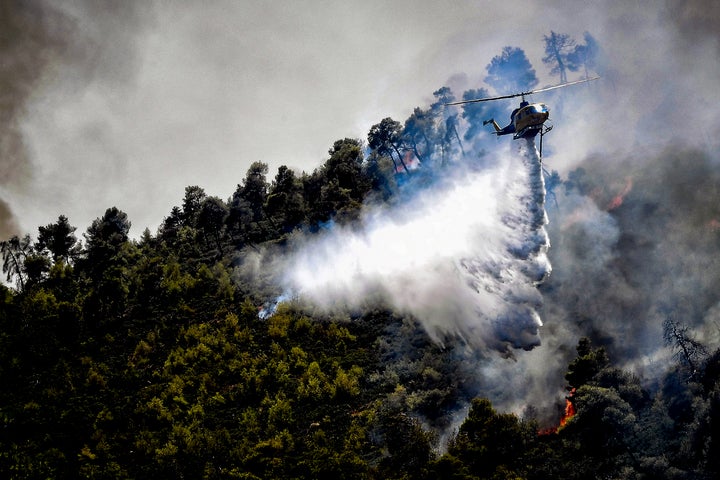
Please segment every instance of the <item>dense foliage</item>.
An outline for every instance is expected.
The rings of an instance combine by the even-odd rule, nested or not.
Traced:
[[[576,357],[567,367],[568,411],[574,412],[558,429],[538,424],[530,408],[525,418],[496,411],[466,379],[473,373],[460,356],[432,342],[414,320],[378,308],[353,316],[328,316],[297,305],[281,304],[271,317],[257,315],[267,297],[266,286],[250,282],[237,271],[245,253],[261,246],[281,249],[296,231],[314,232],[331,222],[356,222],[364,202],[393,202],[402,195],[401,184],[430,182],[427,171],[440,171],[453,154],[465,154],[457,115],[444,116],[436,103],[427,110],[416,109],[404,125],[387,117],[370,130],[367,152],[357,139],[335,141],[324,164],[309,175],[281,167],[270,181],[265,163],[255,162],[228,201],[207,195],[200,186],[188,186],[181,205],[172,209],[155,235],[147,231],[137,241],[129,238],[130,220],[115,206],[89,225],[80,242],[67,218],[39,228],[35,241],[29,235],[2,241],[3,270],[12,286],[0,286],[0,478],[289,478],[396,479],[717,478],[720,471],[720,350],[710,354],[677,319],[667,320],[666,341],[679,354],[656,388],[644,387],[638,378],[614,366],[606,351],[580,338]],[[493,64],[492,75],[501,75],[505,62],[523,52],[508,48]],[[467,133],[483,116],[475,105],[463,111]],[[452,431],[452,418],[466,406],[468,414],[458,429]],[[455,99],[448,88],[434,92],[439,103]],[[445,443],[438,436],[449,431],[451,436]]]

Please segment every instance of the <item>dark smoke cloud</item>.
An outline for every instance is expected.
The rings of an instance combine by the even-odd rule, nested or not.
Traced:
[[[690,328],[691,334],[711,351],[720,347],[720,238],[720,161],[702,149],[679,146],[640,147],[623,155],[596,154],[586,157],[567,177],[566,183],[556,189],[547,209],[550,220],[548,231],[552,244],[548,254],[554,272],[541,287],[544,303],[540,313],[545,324],[541,330],[542,345],[530,352],[519,353],[511,360],[499,358],[481,361],[478,392],[492,399],[499,408],[520,413],[531,405],[542,422],[549,424],[557,420],[557,408],[564,396],[564,375],[568,364],[576,355],[575,346],[581,337],[590,337],[594,344],[606,348],[613,363],[637,373],[649,388],[655,385],[671,364],[673,356],[663,340],[663,323],[669,316]]]
[[[0,199],[0,239],[5,239],[10,237],[18,232],[18,227],[14,219],[11,211],[7,203]]]
[[[706,153],[695,149],[667,147],[656,151],[650,150],[641,151],[620,163],[620,169],[603,169],[601,158],[591,158],[584,164],[586,184],[580,187],[614,226],[618,234],[603,245],[608,249],[606,267],[602,273],[588,265],[589,241],[571,227],[563,228],[562,221],[554,232],[569,248],[554,253],[559,256],[575,251],[584,253],[574,257],[573,282],[586,286],[603,285],[602,290],[592,297],[583,313],[587,318],[601,319],[593,329],[612,338],[612,348],[624,357],[632,355],[639,350],[656,348],[662,341],[658,339],[658,309],[663,305],[680,309],[685,323],[696,327],[702,322],[705,312],[717,302],[720,271],[717,267],[718,225],[720,210],[717,201],[720,185],[718,166]],[[617,311],[610,315],[598,311],[605,305],[614,305]],[[619,205],[616,200],[629,182],[632,186]],[[631,337],[633,342],[622,342]],[[570,302],[563,297],[566,306]]]
[[[20,128],[20,120],[26,112],[25,104],[47,68],[61,55],[66,45],[64,39],[71,26],[65,17],[57,12],[46,8],[38,1],[21,2],[10,0],[1,0],[0,5],[0,95],[0,189],[23,188],[32,177],[32,164],[28,150]],[[2,205],[0,212],[0,232],[3,237],[17,233],[17,225],[9,205],[1,199]]]
[[[656,381],[669,365],[669,353],[663,341],[663,322],[669,316],[690,327],[694,335],[712,349],[720,346],[720,325],[717,321],[720,302],[720,262],[716,253],[720,242],[720,209],[717,200],[720,189],[720,174],[717,163],[704,152],[696,149],[666,147],[655,149],[641,149],[613,164],[615,168],[607,169],[607,158],[598,155],[587,158],[570,178],[568,192],[562,186],[557,193],[558,207],[549,209],[550,223],[548,230],[553,243],[549,256],[555,271],[542,288],[545,304],[541,313],[545,321],[543,348],[531,353],[517,365],[491,368],[521,370],[539,361],[545,366],[535,373],[531,382],[514,390],[515,395],[526,400],[552,398],[553,385],[560,385],[567,364],[575,354],[573,346],[581,336],[589,336],[595,344],[605,346],[615,364],[633,370],[650,383]]]
[[[25,196],[0,194],[19,216],[21,227],[29,231],[63,213],[82,228],[100,213],[94,205],[116,205],[128,212],[137,235],[146,226],[156,226],[179,200],[186,185],[198,184],[222,198],[230,193],[253,160],[268,162],[272,170],[283,164],[308,172],[315,168],[333,139],[365,136],[370,126],[388,115],[401,121],[451,77],[450,86],[464,82],[468,88],[480,88],[487,63],[508,44],[524,48],[543,86],[555,82],[543,64],[542,38],[552,30],[569,34],[580,42],[584,31],[591,32],[603,48],[611,93],[597,102],[609,115],[586,119],[584,111],[561,126],[574,145],[558,145],[555,166],[575,164],[607,140],[617,146],[634,142],[618,124],[635,122],[637,115],[646,115],[658,122],[648,128],[667,128],[667,118],[652,112],[673,111],[675,123],[713,125],[711,108],[695,116],[713,97],[697,89],[688,100],[685,88],[673,88],[685,71],[704,72],[700,85],[715,84],[717,76],[709,67],[717,58],[715,36],[695,34],[690,26],[703,8],[702,2],[667,2],[652,6],[644,2],[597,2],[581,6],[566,0],[527,5],[510,2],[494,5],[491,13],[470,0],[460,0],[450,5],[427,1],[354,1],[352,7],[319,0],[314,9],[298,2],[89,2],[35,2],[29,3],[38,11],[40,38],[53,31],[62,48],[53,54],[33,88],[31,113],[24,123],[25,143],[31,148],[34,162],[32,189]],[[687,68],[678,69],[683,44],[691,47]],[[585,137],[584,121],[608,138]],[[82,196],[55,185],[69,183],[84,191]],[[27,200],[43,197],[38,202],[58,210],[41,210]],[[128,196],[128,191],[143,192],[145,196]],[[719,138],[713,130],[708,128],[709,139]]]
[[[682,41],[682,47],[686,48],[696,44],[711,41],[715,43],[715,48],[720,48],[720,6],[717,2],[710,0],[693,0],[680,2],[670,1],[666,2],[667,14],[667,18],[674,23],[679,33],[679,37]]]
[[[90,83],[99,82],[121,85],[131,81],[136,56],[134,46],[137,40],[137,26],[148,18],[137,3],[117,1],[104,2],[78,1],[61,4],[39,0],[22,1],[0,0],[0,138],[0,197],[34,195],[39,169],[45,166],[36,163],[37,139],[29,139],[25,123],[28,118],[48,118],[52,113],[53,103],[42,103],[45,88],[50,85],[63,85],[58,95],[69,96],[81,93]],[[0,232],[6,235],[19,233],[17,221],[7,200],[0,198],[4,206],[0,215]],[[67,189],[69,185],[52,185],[53,189]]]

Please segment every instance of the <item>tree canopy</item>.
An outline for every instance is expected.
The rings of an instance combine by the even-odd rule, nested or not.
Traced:
[[[509,94],[523,92],[531,90],[539,84],[535,71],[523,50],[517,47],[506,46],[500,55],[495,56],[487,66],[488,76],[483,80],[499,94]]]

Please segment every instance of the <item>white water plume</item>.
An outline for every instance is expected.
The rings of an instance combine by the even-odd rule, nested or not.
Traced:
[[[447,335],[459,335],[474,347],[486,346],[506,351],[509,346],[529,349],[539,344],[538,329],[542,324],[536,311],[542,300],[536,287],[551,270],[546,254],[549,243],[545,230],[544,187],[541,164],[532,140],[513,142],[515,153],[506,150],[491,167],[478,172],[468,172],[454,181],[419,193],[410,201],[392,211],[374,210],[367,214],[361,229],[340,226],[316,236],[304,238],[285,264],[282,280],[287,291],[328,309],[337,307],[358,308],[380,298],[396,311],[416,316],[435,340],[440,341]]]

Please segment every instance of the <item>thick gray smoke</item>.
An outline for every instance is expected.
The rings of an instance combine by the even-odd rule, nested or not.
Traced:
[[[481,362],[480,391],[502,409],[522,414],[525,408],[532,405],[543,422],[549,424],[558,419],[552,415],[565,394],[563,377],[569,362],[576,356],[575,347],[580,337],[589,336],[594,344],[606,348],[614,364],[638,374],[648,387],[659,381],[670,365],[672,353],[663,341],[663,322],[669,317],[689,327],[690,334],[712,351],[720,346],[720,267],[717,253],[720,242],[720,207],[717,202],[720,174],[718,160],[694,148],[657,147],[641,149],[622,158],[593,155],[570,173],[565,183],[549,193],[548,212],[550,220],[548,232],[554,246],[548,253],[554,272],[540,288],[544,302],[540,311],[545,325],[541,330],[542,346],[508,360],[499,358]],[[606,168],[611,160],[614,168]]]
[[[0,4],[0,77],[0,87],[0,238],[5,238],[13,234],[18,234],[16,220],[10,207],[4,199],[7,190],[21,188],[26,185],[30,178],[32,168],[29,153],[20,128],[20,121],[25,112],[25,103],[47,67],[60,53],[63,47],[63,29],[68,28],[67,24],[57,20],[52,12],[42,13],[36,2],[16,2],[3,0]]]
[[[717,198],[720,176],[717,162],[697,149],[664,147],[644,150],[645,157],[630,157],[620,164],[623,168],[611,172],[599,167],[597,159],[588,162],[572,184],[572,192],[567,198],[583,194],[586,202],[596,209],[594,218],[570,208],[564,216],[569,219],[554,234],[566,247],[556,261],[566,263],[565,272],[555,279],[559,288],[551,295],[576,317],[571,321],[584,325],[588,334],[593,335],[621,360],[633,362],[654,358],[662,344],[662,322],[669,315],[676,315],[685,325],[698,328],[697,332],[715,348],[719,326],[705,323],[707,316],[720,299],[717,294],[720,283],[717,262],[719,208]],[[604,253],[595,257],[587,256],[589,235]],[[602,217],[612,232],[601,237]]]
[[[531,349],[539,344],[540,317],[537,312],[543,301],[536,287],[551,272],[546,252],[550,244],[545,230],[544,185],[540,160],[532,140],[522,140],[501,152],[490,167],[447,180],[429,191],[424,191],[393,211],[370,209],[365,218],[363,228],[336,227],[318,236],[296,239],[293,253],[276,267],[287,292],[327,309],[340,307],[354,309],[378,300],[399,313],[410,314],[421,322],[427,332],[437,341],[458,336],[473,347],[507,352],[511,348]]]
[[[516,357],[516,361],[497,361],[485,364],[483,386],[495,403],[502,408],[522,413],[526,406],[536,406],[544,421],[552,423],[553,405],[563,399],[563,374],[576,353],[574,347],[581,336],[588,336],[597,345],[606,347],[613,364],[637,373],[648,387],[659,381],[670,365],[672,353],[663,341],[663,322],[669,317],[689,327],[690,334],[712,351],[720,346],[720,267],[717,254],[720,243],[720,207],[717,202],[720,174],[718,160],[694,148],[657,147],[641,149],[623,158],[609,158],[602,155],[590,156],[555,193],[557,205],[551,201],[548,208],[550,220],[548,231],[554,247],[548,252],[554,268],[553,274],[541,288],[544,297],[542,347]],[[610,160],[615,168],[605,168]]]
[[[143,2],[71,0],[60,2],[33,0],[3,3],[2,22],[23,26],[3,28],[3,52],[16,52],[31,72],[21,91],[6,88],[8,70],[3,70],[3,98],[12,100],[11,116],[17,123],[26,155],[24,183],[9,180],[0,187],[0,197],[11,207],[24,234],[63,215],[83,229],[108,206],[117,205],[130,215],[135,237],[148,225],[152,231],[178,202],[186,185],[201,185],[210,194],[227,197],[253,161],[265,161],[273,172],[280,164],[310,172],[320,162],[328,144],[341,137],[362,138],[373,124],[385,117],[405,119],[415,106],[433,101],[431,91],[448,84],[459,97],[465,88],[479,88],[488,61],[508,44],[524,48],[543,86],[556,82],[543,63],[543,38],[550,30],[570,34],[580,42],[584,31],[591,32],[603,49],[608,70],[602,74],[612,94],[603,97],[591,117],[586,109],[565,108],[566,120],[556,125],[554,168],[574,166],[590,152],[605,151],[608,144],[618,149],[649,137],[685,136],[696,127],[713,143],[720,137],[713,102],[717,77],[718,5],[707,1],[615,2],[575,2],[561,0],[532,4],[509,2],[493,5],[492,13],[472,0],[456,0],[451,7],[440,2],[397,0],[391,6],[376,0],[345,2],[241,2],[225,0],[210,2]],[[553,103],[554,115],[561,105]]]
[[[605,67],[602,81],[585,89],[584,95],[561,102],[550,100],[556,128],[549,137],[545,168],[558,170],[566,182],[549,193],[548,212],[553,274],[542,287],[542,347],[518,356],[515,361],[499,360],[484,364],[482,387],[499,408],[520,413],[529,405],[538,408],[544,421],[551,422],[554,405],[564,401],[564,375],[580,337],[589,336],[595,344],[605,346],[613,363],[639,374],[649,387],[670,367],[671,354],[663,339],[663,321],[670,316],[691,328],[690,333],[711,351],[720,345],[718,253],[718,210],[720,110],[710,107],[717,94],[720,6],[712,2],[668,2],[664,7],[649,9],[647,3],[605,8],[601,20]]]
[[[92,122],[66,114],[62,108],[65,104],[84,105],[96,101],[92,108],[96,113],[105,110],[111,97],[130,84],[135,67],[135,45],[140,27],[151,18],[137,3],[119,1],[99,2],[80,0],[64,3],[35,0],[22,1],[0,0],[0,170],[0,238],[22,233],[21,228],[29,229],[28,218],[50,220],[69,211],[41,215],[61,206],[73,212],[79,204],[98,204],[95,200],[86,202],[89,185],[101,185],[123,159],[109,151],[107,144],[120,142],[121,138],[112,138],[111,122]],[[104,85],[102,100],[88,93],[92,85]],[[76,185],[84,185],[85,191],[78,191]],[[76,163],[86,160],[82,166]]]

